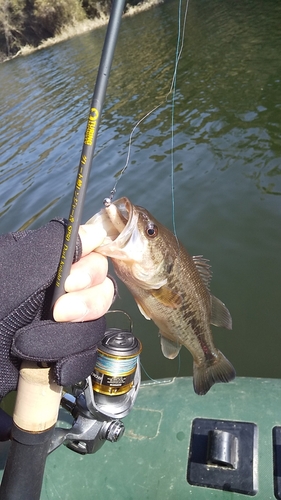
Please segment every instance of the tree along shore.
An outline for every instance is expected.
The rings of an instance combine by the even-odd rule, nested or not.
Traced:
[[[63,32],[71,34],[79,31],[79,26],[92,26],[91,21],[101,22],[106,20],[110,12],[112,0],[27,0],[0,0],[0,63],[21,53],[25,47],[36,48],[46,41],[61,36]],[[147,8],[162,1],[156,0],[126,0],[125,8],[125,12],[137,5],[146,5]]]

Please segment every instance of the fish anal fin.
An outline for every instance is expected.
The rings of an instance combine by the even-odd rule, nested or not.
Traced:
[[[206,394],[213,385],[218,382],[229,382],[234,379],[236,374],[233,366],[222,353],[218,350],[213,362],[207,361],[199,365],[194,362],[193,369],[194,371],[193,376],[193,380],[194,390],[198,395],[202,395]]]
[[[174,292],[169,288],[165,286],[160,287],[162,288],[151,290],[151,294],[152,294],[154,298],[161,302],[164,305],[174,309],[180,306],[182,302],[182,299],[180,295]]]
[[[211,314],[211,319],[210,321],[212,325],[220,327],[224,327],[231,330],[232,328],[232,319],[229,311],[225,305],[224,303],[214,296],[211,295],[211,307],[212,305]]]
[[[209,287],[212,275],[211,268],[210,264],[208,259],[203,258],[203,257],[204,256],[201,255],[197,256],[193,256],[192,258],[195,265],[206,288],[209,290]]]
[[[170,340],[163,336],[160,331],[160,339],[162,352],[165,357],[169,359],[174,359],[178,354],[181,348],[181,344],[178,343]]]
[[[136,303],[141,313],[147,320],[151,320],[151,317],[150,317],[148,312],[142,304],[138,301],[136,301]]]

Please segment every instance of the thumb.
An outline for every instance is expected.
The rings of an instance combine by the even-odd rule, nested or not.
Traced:
[[[90,224],[80,225],[79,231],[79,235],[81,239],[82,245],[82,257],[88,254],[103,243],[104,240],[107,235],[106,231],[100,226],[98,228]]]

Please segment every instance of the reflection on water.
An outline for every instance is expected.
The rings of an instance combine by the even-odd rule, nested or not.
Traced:
[[[280,376],[279,361],[280,286],[281,274],[279,259],[280,252],[281,134],[280,115],[281,41],[279,27],[281,3],[272,1],[252,0],[190,1],[184,49],[179,66],[175,99],[174,150],[175,212],[177,234],[191,253],[210,258],[213,268],[212,291],[228,305],[233,317],[233,333],[214,328],[215,343],[234,364],[239,375]],[[0,206],[2,232],[41,225],[57,214],[67,217],[88,114],[106,28],[100,28],[57,45],[1,65]],[[166,99],[173,73],[177,36],[178,0],[167,0],[162,4],[136,16],[123,19],[111,75],[84,212],[84,221],[100,208],[103,198],[109,194],[117,174],[125,166],[130,132],[137,121],[157,105],[162,105],[138,126],[134,134],[129,167],[118,185],[117,196],[127,195],[135,203],[143,205],[167,226],[172,227],[171,198],[171,98]],[[178,372],[178,360],[170,361],[162,357],[155,326],[142,318],[128,293],[121,284],[117,306],[125,308],[134,317],[135,331],[143,343],[142,362],[152,377],[173,376]],[[192,370],[190,355],[184,351],[181,355],[180,375],[190,374]]]

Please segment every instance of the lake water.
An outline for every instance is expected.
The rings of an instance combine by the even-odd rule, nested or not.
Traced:
[[[273,0],[236,0],[190,1],[183,51],[178,68],[172,143],[172,114],[171,99],[166,100],[173,73],[178,31],[178,0],[169,0],[148,11],[123,19],[113,64],[83,216],[84,222],[101,208],[104,197],[109,195],[117,173],[125,164],[130,133],[137,121],[159,103],[159,108],[137,128],[133,138],[129,167],[118,184],[117,197],[127,196],[135,203],[144,206],[165,225],[172,228],[171,169],[174,168],[175,217],[177,234],[191,254],[202,254],[211,261],[213,273],[211,291],[228,305],[233,318],[233,332],[213,328],[215,343],[233,363],[239,376],[281,377],[280,357],[281,293],[280,239],[281,191],[281,39],[280,34],[281,4]],[[68,216],[77,168],[79,162],[89,109],[106,28],[99,29],[0,65],[0,105],[1,109],[0,162],[0,207],[2,232],[40,226],[55,216]],[[168,361],[161,353],[156,327],[141,316],[131,296],[121,284],[117,306],[126,310],[133,318],[135,333],[143,344],[142,364],[152,378],[192,374],[192,361],[189,352],[182,348],[180,360]]]

